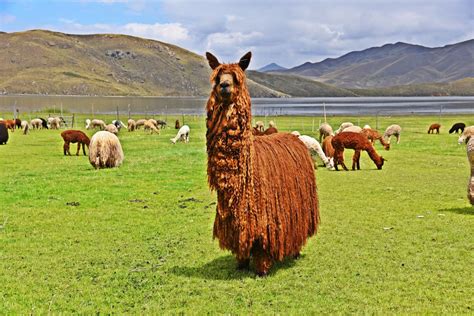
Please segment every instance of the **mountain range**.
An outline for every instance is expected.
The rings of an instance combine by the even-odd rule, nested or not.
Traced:
[[[88,35],[74,35],[42,30],[34,30],[24,32],[8,33],[0,32],[0,94],[120,95],[143,96],[209,96],[210,85],[209,81],[210,69],[204,57],[174,45],[158,41],[123,35],[102,34]],[[252,97],[300,97],[376,95],[474,95],[474,79],[473,66],[473,40],[436,49],[401,43],[387,45],[345,55],[335,59],[328,59],[318,63],[307,63],[288,70],[273,63],[265,70],[271,72],[248,71],[248,85]],[[417,85],[413,87],[405,84],[441,82],[440,84]]]
[[[329,58],[317,63],[308,62],[293,68],[285,70],[275,70],[278,72],[309,77],[322,82],[346,88],[373,88],[412,84],[448,82],[470,77],[474,77],[474,40],[471,39],[460,43],[433,48],[399,42],[394,44],[387,44],[380,47],[375,47],[360,51],[354,51],[337,58]]]

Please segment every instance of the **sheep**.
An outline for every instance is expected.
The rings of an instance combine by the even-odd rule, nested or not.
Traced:
[[[460,144],[464,142],[464,140],[467,144],[472,136],[474,136],[474,124],[473,126],[469,126],[465,128],[463,133],[462,134],[458,139],[458,144]]]
[[[383,138],[386,139],[387,139],[387,143],[390,144],[390,140],[391,136],[396,136],[397,140],[397,144],[399,144],[400,140],[400,136],[402,128],[398,125],[397,124],[393,124],[393,125],[388,126],[384,133]]]
[[[459,132],[463,133],[466,126],[464,123],[460,122],[454,124],[449,131],[449,134],[452,134],[454,132],[457,134]]]
[[[322,123],[319,128],[319,142],[321,143],[324,138],[328,136],[334,136],[333,128],[327,123]]]
[[[437,123],[432,123],[434,124],[431,124],[428,130],[428,134],[434,134],[435,129],[438,135],[440,132],[441,125]]]
[[[24,135],[28,134],[30,126],[29,128],[29,126],[28,121],[23,120],[22,122],[21,120],[21,127],[23,131],[23,135]]]
[[[471,137],[467,143],[467,154],[470,165],[471,172],[470,173],[470,179],[469,179],[467,191],[468,191],[468,198],[472,206],[473,205],[474,207],[474,137]]]
[[[115,135],[118,135],[118,131],[119,132],[117,127],[113,124],[109,124],[105,127],[105,131],[107,131]]]
[[[300,135],[300,133],[296,131],[295,131],[290,134],[292,134],[298,136],[301,141],[305,144],[314,160],[314,155],[318,155],[328,169],[333,169],[334,165],[333,158],[328,158],[324,153],[319,142],[314,138],[306,135]]]
[[[153,134],[154,132],[158,134],[160,134],[160,130],[157,127],[157,123],[155,126],[155,120],[150,119],[150,120],[145,121],[144,126],[144,130],[150,130],[150,134]]]
[[[170,139],[170,140],[172,144],[176,144],[177,141],[182,141],[186,143],[190,142],[189,141],[189,137],[190,129],[188,125],[183,125],[179,130],[176,136],[175,137]]]
[[[84,156],[86,155],[85,150],[85,146],[89,146],[90,144],[90,140],[88,136],[83,132],[78,130],[66,130],[61,133],[61,137],[63,138],[64,142],[63,149],[64,155],[71,155],[70,152],[70,143],[78,143],[77,149],[76,156],[79,156],[79,154],[81,146],[82,146]]]
[[[122,164],[124,157],[123,151],[119,139],[115,135],[107,131],[99,131],[93,135],[90,141],[89,150],[89,161],[93,167],[97,169],[102,168],[111,168],[120,166]]]
[[[354,125],[353,123],[349,122],[344,122],[342,123],[341,123],[340,127],[335,131],[335,135],[339,134],[341,132],[346,128]]]

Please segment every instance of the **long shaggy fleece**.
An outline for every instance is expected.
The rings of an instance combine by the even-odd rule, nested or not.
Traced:
[[[102,168],[111,168],[120,166],[122,164],[124,157],[123,151],[119,139],[115,135],[109,132],[105,131],[99,131],[93,135],[90,141],[89,150],[89,160],[92,166],[93,166],[97,169]]]
[[[252,133],[251,118],[251,103],[245,80],[245,62],[250,60],[249,54],[245,55],[238,64],[219,64],[216,58],[208,53],[209,63],[214,70],[211,76],[213,87],[207,106],[207,128],[208,180],[210,188],[217,191],[217,205],[213,236],[219,239],[220,247],[231,251],[236,256],[240,266],[246,266],[252,254],[255,264],[257,273],[263,275],[267,273],[274,261],[279,261],[288,256],[298,256],[307,238],[316,233],[319,220],[318,201],[313,166],[307,148],[296,136],[289,134],[274,134],[267,136],[254,137]],[[219,76],[224,73],[233,75],[234,85],[230,100],[224,100],[220,93]]]

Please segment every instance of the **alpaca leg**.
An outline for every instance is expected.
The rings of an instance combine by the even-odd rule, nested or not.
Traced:
[[[76,152],[76,156],[79,156],[80,148],[81,148],[81,144],[82,143],[78,142],[77,151]]]
[[[400,134],[397,134],[397,144],[399,144],[400,140]]]
[[[254,260],[256,272],[258,276],[262,277],[267,275],[273,263],[273,260],[265,253],[261,247],[255,247],[252,251],[254,258]]]
[[[83,153],[84,157],[86,155],[85,148],[86,144],[83,143],[82,145]]]
[[[352,160],[353,160],[352,169],[354,171],[357,166],[357,170],[360,170],[360,150],[355,150]]]
[[[69,147],[69,142],[65,142],[63,146],[64,155],[68,155],[69,154],[70,156]]]

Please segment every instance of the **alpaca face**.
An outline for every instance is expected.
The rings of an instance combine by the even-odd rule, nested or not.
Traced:
[[[220,75],[216,77],[216,82],[213,84],[215,84],[217,93],[220,95],[223,100],[226,100],[230,98],[234,91],[234,86],[235,84],[233,75],[229,73],[221,73]]]

